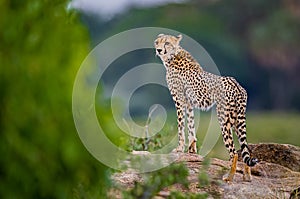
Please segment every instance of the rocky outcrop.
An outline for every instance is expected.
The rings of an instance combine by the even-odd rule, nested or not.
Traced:
[[[288,168],[292,170],[293,171],[300,172],[300,148],[292,145],[286,144],[267,143],[263,143],[261,144],[249,144],[249,148],[252,152],[252,156],[257,158],[262,161],[263,161],[280,165]],[[240,153],[239,156],[240,158]]]
[[[283,144],[250,144],[249,147],[252,151],[253,156],[259,159],[260,161],[257,165],[251,168],[252,176],[252,182],[243,182],[243,162],[238,162],[237,172],[232,183],[228,183],[221,181],[222,177],[230,168],[230,162],[214,158],[210,160],[210,164],[204,166],[202,157],[196,154],[176,153],[177,163],[184,163],[189,170],[189,174],[188,178],[189,184],[188,188],[177,184],[165,188],[158,192],[156,198],[166,198],[170,195],[170,191],[175,189],[185,193],[207,193],[209,198],[221,198],[232,199],[249,198],[254,199],[267,198],[271,199],[280,198],[300,198],[299,188],[300,184],[300,148],[295,146]],[[118,184],[126,189],[132,188],[134,183],[137,182],[143,183],[143,179],[142,175],[128,171],[126,172],[118,173],[113,176],[113,180]],[[199,173],[203,172],[205,171],[209,179],[209,183],[204,186],[199,184]]]

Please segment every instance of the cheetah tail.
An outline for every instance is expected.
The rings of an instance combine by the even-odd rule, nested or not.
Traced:
[[[251,158],[250,155],[250,151],[247,144],[243,143],[241,146],[242,156],[244,164],[245,163],[249,166],[251,167],[256,165],[259,162],[257,158]]]

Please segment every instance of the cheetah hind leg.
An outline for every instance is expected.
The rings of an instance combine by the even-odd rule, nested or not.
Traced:
[[[223,175],[223,179],[224,181],[230,183],[228,182],[232,182],[234,175],[235,175],[237,166],[238,154],[234,154],[234,156],[232,160],[232,163],[231,168],[229,173],[224,176]]]
[[[244,164],[244,168],[243,179],[245,181],[251,182],[252,178],[251,175],[251,171],[250,167],[246,164]]]

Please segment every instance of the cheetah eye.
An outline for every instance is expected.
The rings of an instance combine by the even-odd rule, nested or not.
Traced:
[[[165,45],[170,45],[170,43],[168,42],[166,42]]]
[[[155,41],[155,45],[158,45],[158,41]]]

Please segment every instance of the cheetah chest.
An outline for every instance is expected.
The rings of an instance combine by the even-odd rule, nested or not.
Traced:
[[[171,69],[167,71],[166,77],[168,86],[174,101],[178,101],[178,100],[182,101],[202,110],[207,110],[213,106],[215,102],[214,91],[213,93],[214,87],[214,82],[206,78],[205,73],[201,74],[199,71],[191,70],[181,70]]]

